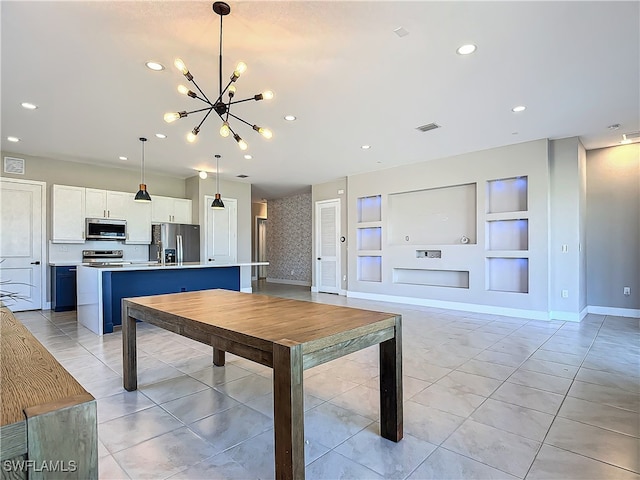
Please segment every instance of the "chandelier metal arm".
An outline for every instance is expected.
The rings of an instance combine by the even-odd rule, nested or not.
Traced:
[[[212,106],[192,111],[186,112],[185,111],[186,115],[185,116],[195,113],[198,113],[204,111],[208,111],[210,112],[213,108],[213,104]]]
[[[213,107],[209,108],[207,113],[204,116],[201,121],[196,128],[199,130],[202,125],[207,118],[210,114],[213,109]]]
[[[235,115],[228,112],[228,116],[229,115],[234,118],[240,121],[253,128],[253,124],[250,123]]]
[[[245,99],[239,100],[238,100],[231,102],[228,103],[231,105],[232,105],[245,102],[247,101],[256,100],[254,95],[251,97]]]
[[[232,79],[220,93],[215,103],[222,102],[222,99],[224,95],[227,91],[231,85],[231,84],[235,82]]]
[[[207,104],[213,105],[208,98],[204,92],[203,92],[195,81],[196,80],[192,77],[190,80],[195,86],[204,98]]]

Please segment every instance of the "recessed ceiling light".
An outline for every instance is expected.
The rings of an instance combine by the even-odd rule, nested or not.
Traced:
[[[208,173],[205,171],[200,171],[199,173],[199,177],[204,180],[205,179],[208,177]]]
[[[249,160],[253,158],[252,155],[248,154],[245,154],[244,157],[244,159]]]
[[[476,51],[477,47],[473,44],[466,44],[461,46],[455,51],[460,55],[467,55],[472,53]]]
[[[18,142],[21,140],[17,137],[13,136],[8,136],[7,139],[8,141],[13,142]]]
[[[128,160],[128,157],[124,156],[119,156],[119,160],[125,161]]]
[[[157,138],[164,139],[168,137],[164,134],[160,133],[156,133],[155,135]]]
[[[38,108],[35,104],[27,102],[22,102],[21,105],[24,108],[30,110],[34,110]]]
[[[165,69],[164,65],[161,64],[157,62],[150,61],[145,63],[146,67],[154,71],[161,71]]]
[[[366,150],[370,149],[372,147],[369,145],[363,145],[362,144],[361,149]]]
[[[610,130],[617,130],[619,129],[621,125],[619,124],[613,124],[606,127]]]
[[[526,108],[526,106],[520,105],[521,106],[516,106],[512,108],[512,111],[515,112],[515,113],[524,111]]]
[[[297,117],[293,115],[285,115],[284,118],[287,121],[295,121]]]

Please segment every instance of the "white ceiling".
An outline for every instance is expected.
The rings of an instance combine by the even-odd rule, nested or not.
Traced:
[[[224,78],[228,78],[238,60],[246,61],[250,69],[237,81],[239,99],[271,88],[276,96],[271,102],[247,102],[233,110],[247,121],[272,128],[275,137],[269,142],[236,120],[230,124],[248,143],[253,159],[246,161],[233,139],[218,136],[220,121],[212,116],[204,123],[196,144],[188,144],[183,137],[201,120],[194,115],[167,125],[162,118],[165,112],[200,108],[200,102],[178,94],[175,87],[186,80],[172,65],[176,56],[183,59],[209,98],[217,95],[219,17],[211,9],[212,2],[161,1],[145,2],[37,2],[1,1],[2,40],[2,151],[13,153],[138,169],[140,158],[139,136],[149,136],[146,148],[146,169],[182,178],[193,176],[196,169],[215,170],[214,154],[221,154],[221,177],[229,180],[242,173],[254,187],[254,198],[277,198],[344,176],[542,138],[580,137],[587,150],[619,144],[622,134],[640,131],[640,2],[624,2],[340,2],[252,1],[230,2],[231,14],[224,19]],[[469,57],[456,54],[456,47],[466,43],[476,43],[478,51]],[[147,60],[162,62],[167,68],[158,74],[144,67]],[[415,127],[434,121],[443,127],[424,134]],[[29,112],[19,105],[27,100],[40,106]],[[410,34],[401,38],[392,31],[403,26]],[[298,121],[284,122],[284,114],[296,114]],[[525,112],[512,113],[515,105],[527,105]],[[8,134],[21,138],[20,143],[8,143]],[[610,124],[622,124],[617,132],[607,129]],[[155,139],[154,133],[166,133],[166,140]]]

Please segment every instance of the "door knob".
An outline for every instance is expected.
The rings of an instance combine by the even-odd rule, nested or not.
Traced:
[[[31,262],[32,265],[40,265],[40,261],[34,261],[36,262]]]

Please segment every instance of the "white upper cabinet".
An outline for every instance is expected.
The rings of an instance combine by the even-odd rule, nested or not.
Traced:
[[[89,218],[101,218],[126,219],[127,211],[130,206],[134,196],[133,193],[109,191],[105,190],[86,188],[86,200],[85,215]]]
[[[85,187],[80,187],[57,185],[53,185],[52,190],[52,241],[55,243],[84,243],[85,239]]]
[[[155,195],[152,198],[152,223],[183,223],[188,224],[192,223],[191,217],[192,215],[192,201],[189,199],[184,199],[168,197],[164,197]]]
[[[152,208],[150,202],[135,202],[133,193],[129,195],[129,203],[126,214],[123,218],[127,221],[127,238],[125,243],[130,244],[151,244],[151,214]]]
[[[85,214],[87,218],[107,218],[107,194],[106,190],[102,190],[89,188],[86,188],[85,201]]]

